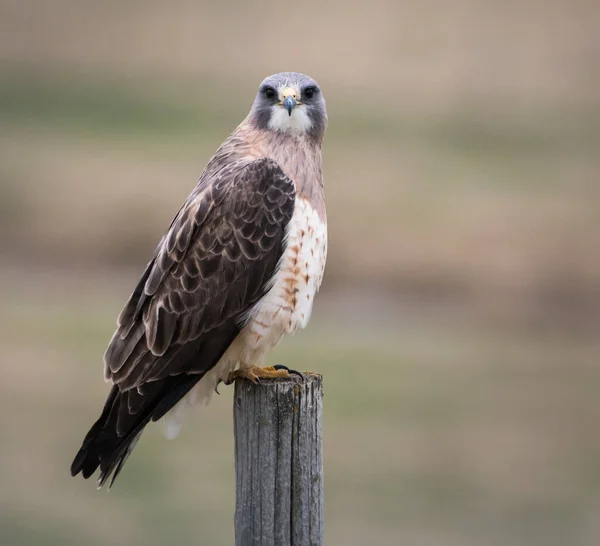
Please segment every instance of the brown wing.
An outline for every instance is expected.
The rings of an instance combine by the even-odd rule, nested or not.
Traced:
[[[295,205],[295,186],[274,161],[261,159],[250,163],[232,165],[220,170],[213,180],[199,184],[178,213],[118,319],[118,327],[105,354],[105,376],[114,383],[100,418],[89,432],[71,468],[72,475],[81,472],[86,479],[100,466],[100,486],[114,470],[113,482],[146,424],[161,418],[215,365],[239,332],[248,310],[264,295],[276,270],[284,248],[285,235]]]

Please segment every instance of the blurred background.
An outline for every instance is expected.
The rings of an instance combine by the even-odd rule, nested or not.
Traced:
[[[596,0],[457,1],[453,2],[376,0],[355,5],[342,1],[264,2],[0,0],[0,541],[1,545],[233,544],[234,485],[231,388],[194,413],[177,440],[169,442],[149,427],[110,494],[96,491],[94,483],[69,478],[69,465],[86,431],[98,415],[108,389],[102,378],[102,357],[117,316],[159,240],[213,152],[248,111],[259,82],[270,73],[286,70],[303,71],[320,81],[327,99],[330,121],[324,149],[330,249],[324,284],[309,329],[282,343],[270,361],[322,372],[325,378],[326,543],[332,545],[599,545],[600,539],[600,8]]]

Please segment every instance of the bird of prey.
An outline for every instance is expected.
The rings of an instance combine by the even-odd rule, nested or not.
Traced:
[[[249,114],[223,143],[206,166],[198,182],[172,222],[117,320],[117,328],[104,355],[104,377],[112,386],[100,416],[86,436],[70,468],[73,476],[81,472],[86,480],[99,468],[98,486],[114,482],[148,422],[164,421],[166,437],[176,436],[187,408],[202,400],[207,400],[220,382],[230,383],[239,376],[255,381],[287,375],[291,370],[281,366],[262,367],[266,355],[282,337],[308,325],[315,296],[323,278],[327,249],[327,230],[322,173],[322,143],[327,124],[326,104],[318,83],[304,74],[288,72],[268,76],[260,85]]]

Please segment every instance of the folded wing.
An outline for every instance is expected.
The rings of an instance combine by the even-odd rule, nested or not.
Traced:
[[[293,214],[295,202],[295,186],[273,160],[261,159],[250,162],[230,164],[222,169],[210,180],[200,182],[176,216],[119,317],[117,329],[105,353],[105,376],[113,385],[101,416],[88,433],[71,467],[72,476],[80,472],[87,479],[100,466],[99,484],[103,485],[113,473],[112,484],[146,424],[161,418],[215,365],[241,330],[248,311],[267,291],[284,250],[286,231]]]

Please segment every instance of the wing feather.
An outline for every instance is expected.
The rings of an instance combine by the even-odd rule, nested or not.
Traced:
[[[114,480],[146,424],[162,417],[214,366],[240,331],[248,312],[269,287],[284,250],[286,233],[295,205],[295,186],[274,161],[267,159],[231,163],[218,170],[212,179],[202,179],[177,214],[120,315],[115,333],[105,353],[105,375],[114,385],[101,416],[89,433],[71,468],[73,475],[81,471],[87,478],[99,465],[101,470],[100,483],[105,483],[112,471]]]

